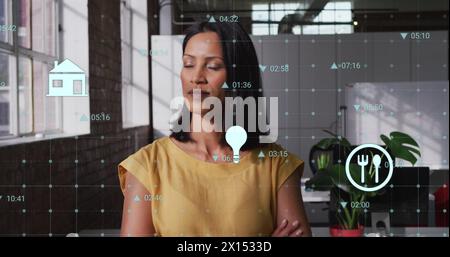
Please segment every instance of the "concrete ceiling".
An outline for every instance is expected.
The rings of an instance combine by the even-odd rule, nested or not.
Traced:
[[[318,6],[320,7],[323,2],[329,2],[329,0],[248,0],[175,0],[177,8],[183,13],[187,13],[196,12],[205,13],[213,11],[218,12],[222,11],[227,12],[251,10],[253,4],[274,3],[301,3],[307,9],[312,7],[312,9]],[[408,12],[443,11],[448,11],[449,4],[449,0],[350,0],[352,3],[353,9],[360,10],[374,11],[381,10],[379,11],[387,10],[399,12]],[[336,2],[343,1],[348,2],[348,0],[336,0]]]

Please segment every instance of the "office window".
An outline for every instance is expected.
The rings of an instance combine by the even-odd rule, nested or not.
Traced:
[[[30,48],[31,46],[31,19],[30,15],[31,9],[31,1],[29,0],[18,0],[20,1],[15,1],[17,4],[18,14],[16,19],[17,21],[17,31],[19,46],[26,48]]]
[[[313,19],[312,24],[301,24],[308,22],[301,19],[304,13],[308,11],[308,6],[303,3],[276,3],[256,4],[252,5],[252,35],[274,35],[278,34],[279,22],[289,15],[296,15],[298,16],[292,19],[298,22],[298,24],[293,24],[292,30],[293,34],[336,34],[353,33],[352,16],[352,5],[350,1],[328,2],[320,13]]]
[[[353,33],[352,16],[351,8],[352,8],[351,2],[330,2],[325,5],[323,10],[314,18],[313,22],[319,23],[321,25],[304,25],[301,30],[303,34],[346,34]]]
[[[17,116],[12,116],[11,114],[16,107],[17,101],[12,101],[10,100],[16,97],[16,92],[10,89],[10,85],[14,83],[18,79],[14,76],[12,76],[15,71],[16,66],[15,65],[16,61],[13,55],[0,52],[0,120],[2,120],[0,127],[0,137],[6,136],[10,134],[10,127],[15,119],[17,119]]]
[[[264,23],[268,21],[269,21],[269,14],[268,7],[269,9],[269,4],[254,4],[252,7],[252,22],[253,20],[252,29],[252,34],[255,35],[269,35],[269,23]],[[263,23],[256,23],[258,22],[265,22]]]
[[[13,0],[0,0],[0,42],[7,43],[11,43],[12,41],[12,32],[17,30],[17,26],[13,24],[12,23],[12,14],[11,1]]]
[[[54,97],[47,97],[48,90],[46,86],[35,86],[33,91],[34,95],[33,99],[34,103],[34,130],[40,132],[48,131],[47,132],[60,130],[61,126],[61,99]],[[49,71],[54,67],[44,62],[34,61],[33,64],[33,78],[35,85],[47,85]],[[62,87],[62,80],[60,83]]]
[[[41,52],[52,56],[56,55],[56,49],[55,45],[56,41],[56,16],[54,10],[55,6],[54,4],[55,0],[48,0],[44,1],[43,0],[39,1],[33,1],[31,14],[33,22],[32,25],[33,36],[32,39],[32,46],[35,51]]]
[[[0,122],[0,139],[30,135],[37,133],[51,133],[61,130],[61,112],[56,110],[61,108],[61,100],[47,96],[48,73],[54,60],[57,60],[56,38],[57,0],[42,0],[38,1],[26,0],[0,0]],[[52,86],[63,86],[57,84]]]
[[[147,12],[146,1],[132,0],[123,0],[121,6],[121,35],[122,57],[122,115],[123,127],[125,128],[149,125],[150,118],[149,105],[149,51],[148,47],[149,43],[148,35]]]
[[[252,5],[252,35],[274,35],[278,34],[278,24],[286,15],[293,14],[298,12],[299,8],[303,8],[304,4],[302,3],[268,3],[264,4],[256,4]]]
[[[32,112],[33,111],[32,104],[32,61],[29,57],[19,56],[18,75],[18,88],[19,118],[19,134],[24,134],[32,132],[32,119],[33,121]]]

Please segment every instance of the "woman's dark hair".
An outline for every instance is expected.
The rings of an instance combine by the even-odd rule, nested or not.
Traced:
[[[261,79],[258,60],[254,46],[249,36],[238,22],[218,22],[214,23],[206,22],[201,22],[193,25],[186,30],[186,35],[182,44],[184,54],[187,43],[194,35],[205,32],[216,32],[220,38],[221,42],[224,60],[227,73],[227,78],[226,82],[229,88],[225,90],[225,96],[230,97],[241,97],[245,100],[248,97],[253,97],[257,103],[258,97],[263,97]],[[261,132],[256,125],[256,132],[248,132],[248,109],[246,105],[244,118],[245,122],[244,128],[247,132],[248,138],[246,142],[241,149],[244,150],[249,150],[260,146],[259,140],[259,136],[267,134]],[[170,136],[181,142],[192,141],[189,132],[179,131],[181,132],[173,132]],[[251,82],[251,88],[237,88],[233,89],[233,82]],[[258,121],[258,108],[257,106],[255,120]],[[226,144],[224,137],[221,144]]]

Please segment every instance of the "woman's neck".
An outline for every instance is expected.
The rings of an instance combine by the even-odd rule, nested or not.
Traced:
[[[222,147],[223,133],[225,132],[217,131],[214,126],[214,122],[204,119],[204,115],[198,114],[193,113],[193,116],[198,116],[192,118],[198,122],[201,120],[201,132],[190,132],[191,137],[195,142],[197,149],[209,155],[213,155],[214,153],[226,151],[227,147]],[[192,129],[192,123],[191,125],[191,131],[196,131]]]

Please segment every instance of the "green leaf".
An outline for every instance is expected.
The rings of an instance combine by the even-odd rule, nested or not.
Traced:
[[[323,139],[316,144],[315,146],[323,150],[328,150],[334,145],[338,145],[347,148],[347,150],[351,148],[351,145],[349,141],[344,137],[339,136],[328,130],[323,130],[324,132],[334,137],[330,138],[327,138]]]
[[[407,134],[400,132],[395,131],[390,133],[390,138],[384,135],[380,135],[381,140],[386,144],[387,148],[389,148],[393,156],[393,157],[402,159],[408,161],[413,165],[417,162],[417,158],[414,154],[421,156],[419,146],[415,140]]]
[[[333,165],[330,171],[330,175],[332,179],[334,184],[339,188],[346,192],[353,192],[356,190],[360,191],[354,187],[347,178],[344,165],[340,164],[336,164],[334,165]],[[349,166],[350,173],[353,180],[358,181],[360,180],[360,168],[358,165],[350,163]]]
[[[349,148],[351,147],[351,143],[344,137],[342,137],[341,140],[341,145],[343,145],[345,147]]]
[[[312,178],[305,182],[305,188],[308,189],[318,191],[327,191],[334,187],[334,184],[331,178],[327,173],[326,171],[319,170]]]
[[[328,134],[336,138],[338,137],[338,135],[330,131],[331,130],[324,129],[323,131]]]
[[[338,142],[336,142],[336,143],[341,145],[345,147],[351,147],[351,145],[349,141],[344,137],[338,135],[334,133],[329,130],[324,129],[326,130],[322,130],[326,133],[334,137],[334,138],[338,140]]]
[[[418,143],[410,136],[407,134],[401,132],[395,131],[393,132],[391,132],[390,135],[391,139],[395,140],[401,144],[407,144],[412,145],[418,147],[419,147]]]
[[[316,148],[317,147],[323,150],[327,150],[333,145],[338,143],[339,142],[337,138],[326,138],[321,140],[316,144]]]
[[[416,163],[417,159],[414,155],[403,146],[397,142],[391,140],[390,146],[389,147],[394,156],[398,158],[403,159],[410,162],[410,163],[414,165]]]
[[[414,152],[415,153],[419,156],[421,156],[420,150],[418,150],[418,149],[407,146],[404,146],[404,148],[411,152]]]
[[[388,148],[392,148],[390,146],[391,142],[390,142],[391,140],[386,136],[382,134],[381,136],[380,134],[380,137],[381,139]]]
[[[369,198],[377,196],[379,193],[379,192],[374,191],[372,192],[366,192],[367,199],[368,198]]]
[[[331,159],[330,155],[327,153],[322,153],[316,158],[317,168],[318,170],[322,170],[327,169],[330,163]]]

